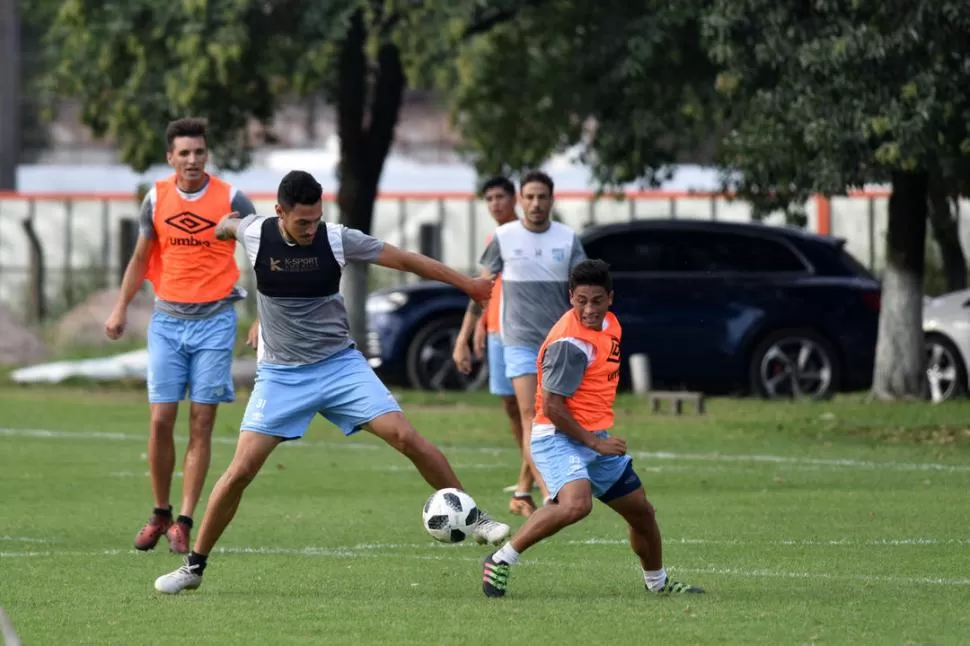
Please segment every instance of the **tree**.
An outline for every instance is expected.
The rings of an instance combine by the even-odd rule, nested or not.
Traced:
[[[932,171],[940,167],[943,177],[966,177],[970,167],[970,92],[970,18],[961,2],[944,0],[934,3],[822,0],[809,3],[778,3],[765,0],[713,0],[704,21],[705,39],[713,59],[721,68],[717,86],[729,102],[727,116],[733,128],[724,141],[724,163],[740,176],[738,190],[751,199],[768,199],[781,206],[803,202],[812,192],[835,194],[873,182],[892,182],[887,255],[872,396],[879,398],[914,397],[923,395],[925,379],[921,318],[927,203]]]
[[[463,47],[453,74],[437,79],[439,86],[449,88],[451,112],[464,140],[468,156],[482,173],[515,172],[539,166],[552,154],[580,144],[581,160],[590,165],[599,188],[607,189],[630,181],[655,186],[664,178],[671,164],[681,162],[715,131],[714,68],[701,47],[698,13],[690,4],[656,1],[633,3],[623,0],[584,3],[573,0],[551,0],[522,7],[515,19]]]
[[[82,100],[84,121],[97,137],[111,137],[118,143],[123,161],[140,171],[163,160],[165,122],[188,114],[206,116],[211,125],[211,149],[216,162],[224,169],[240,169],[249,164],[252,142],[248,129],[253,122],[269,129],[281,98],[321,93],[336,107],[340,148],[338,203],[341,223],[369,233],[383,164],[392,145],[407,82],[405,68],[408,45],[439,41],[441,33],[475,34],[514,17],[514,2],[497,2],[482,11],[473,0],[415,3],[408,0],[281,0],[269,4],[260,0],[205,0],[161,5],[144,0],[120,3],[91,0],[65,0],[47,40],[51,56],[57,63],[48,87]],[[366,333],[367,266],[349,265],[344,285],[353,336],[362,344]],[[434,61],[447,62],[443,47],[436,47]],[[414,61],[430,61],[416,49]]]
[[[930,217],[931,230],[939,252],[942,265],[945,291],[964,290],[967,286],[967,264],[959,234],[959,224],[957,206],[960,192],[955,179],[942,177],[937,171],[930,175],[929,191]]]

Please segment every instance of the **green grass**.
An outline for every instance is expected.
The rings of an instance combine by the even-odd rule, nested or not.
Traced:
[[[658,513],[665,539],[665,565],[676,578],[708,588],[707,596],[657,598],[646,595],[620,519],[601,505],[585,520],[529,551],[512,573],[508,598],[488,601],[480,592],[480,560],[488,551],[475,545],[436,545],[421,529],[420,508],[430,491],[406,460],[365,433],[347,440],[321,420],[314,422],[305,443],[280,447],[249,491],[210,564],[202,589],[170,598],[153,592],[153,578],[176,567],[181,559],[162,550],[143,554],[130,549],[132,537],[151,510],[145,455],[146,408],[142,392],[61,388],[39,389],[0,387],[0,604],[11,617],[25,644],[126,644],[173,639],[200,644],[634,644],[657,643],[710,644],[958,644],[970,642],[970,430],[970,403],[869,405],[856,396],[823,403],[771,404],[754,401],[714,400],[706,417],[652,416],[632,397],[619,401],[617,433],[626,439]],[[518,462],[498,406],[491,397],[401,393],[402,404],[418,428],[441,445],[477,502],[516,527],[522,520],[507,515],[502,487],[513,482]],[[245,400],[220,410],[208,487],[228,463]],[[184,448],[184,414],[177,432]]]

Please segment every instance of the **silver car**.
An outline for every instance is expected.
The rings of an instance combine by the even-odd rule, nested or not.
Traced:
[[[947,293],[935,298],[924,299],[923,324],[927,362],[926,366],[930,398],[937,402],[965,395],[968,391],[967,363],[970,358],[970,289]]]

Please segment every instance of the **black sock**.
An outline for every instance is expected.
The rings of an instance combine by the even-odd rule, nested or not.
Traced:
[[[202,575],[207,563],[207,555],[201,555],[191,550],[188,557],[188,563],[195,573],[199,575]]]
[[[153,511],[154,515],[165,518],[171,519],[172,515],[172,509],[170,505],[169,507],[165,508],[155,507]]]
[[[177,522],[183,524],[189,528],[193,528],[193,523],[192,518],[184,515],[179,515],[177,518]]]

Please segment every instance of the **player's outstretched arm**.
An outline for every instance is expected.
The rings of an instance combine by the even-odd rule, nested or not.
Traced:
[[[385,242],[374,263],[386,267],[415,274],[426,279],[446,282],[462,290],[478,303],[486,302],[490,296],[493,281],[482,278],[473,278],[463,274],[429,257],[419,254],[402,250]]]
[[[238,226],[242,218],[241,214],[237,211],[234,211],[224,216],[216,226],[215,237],[220,240],[232,240],[236,239],[236,234]]]

